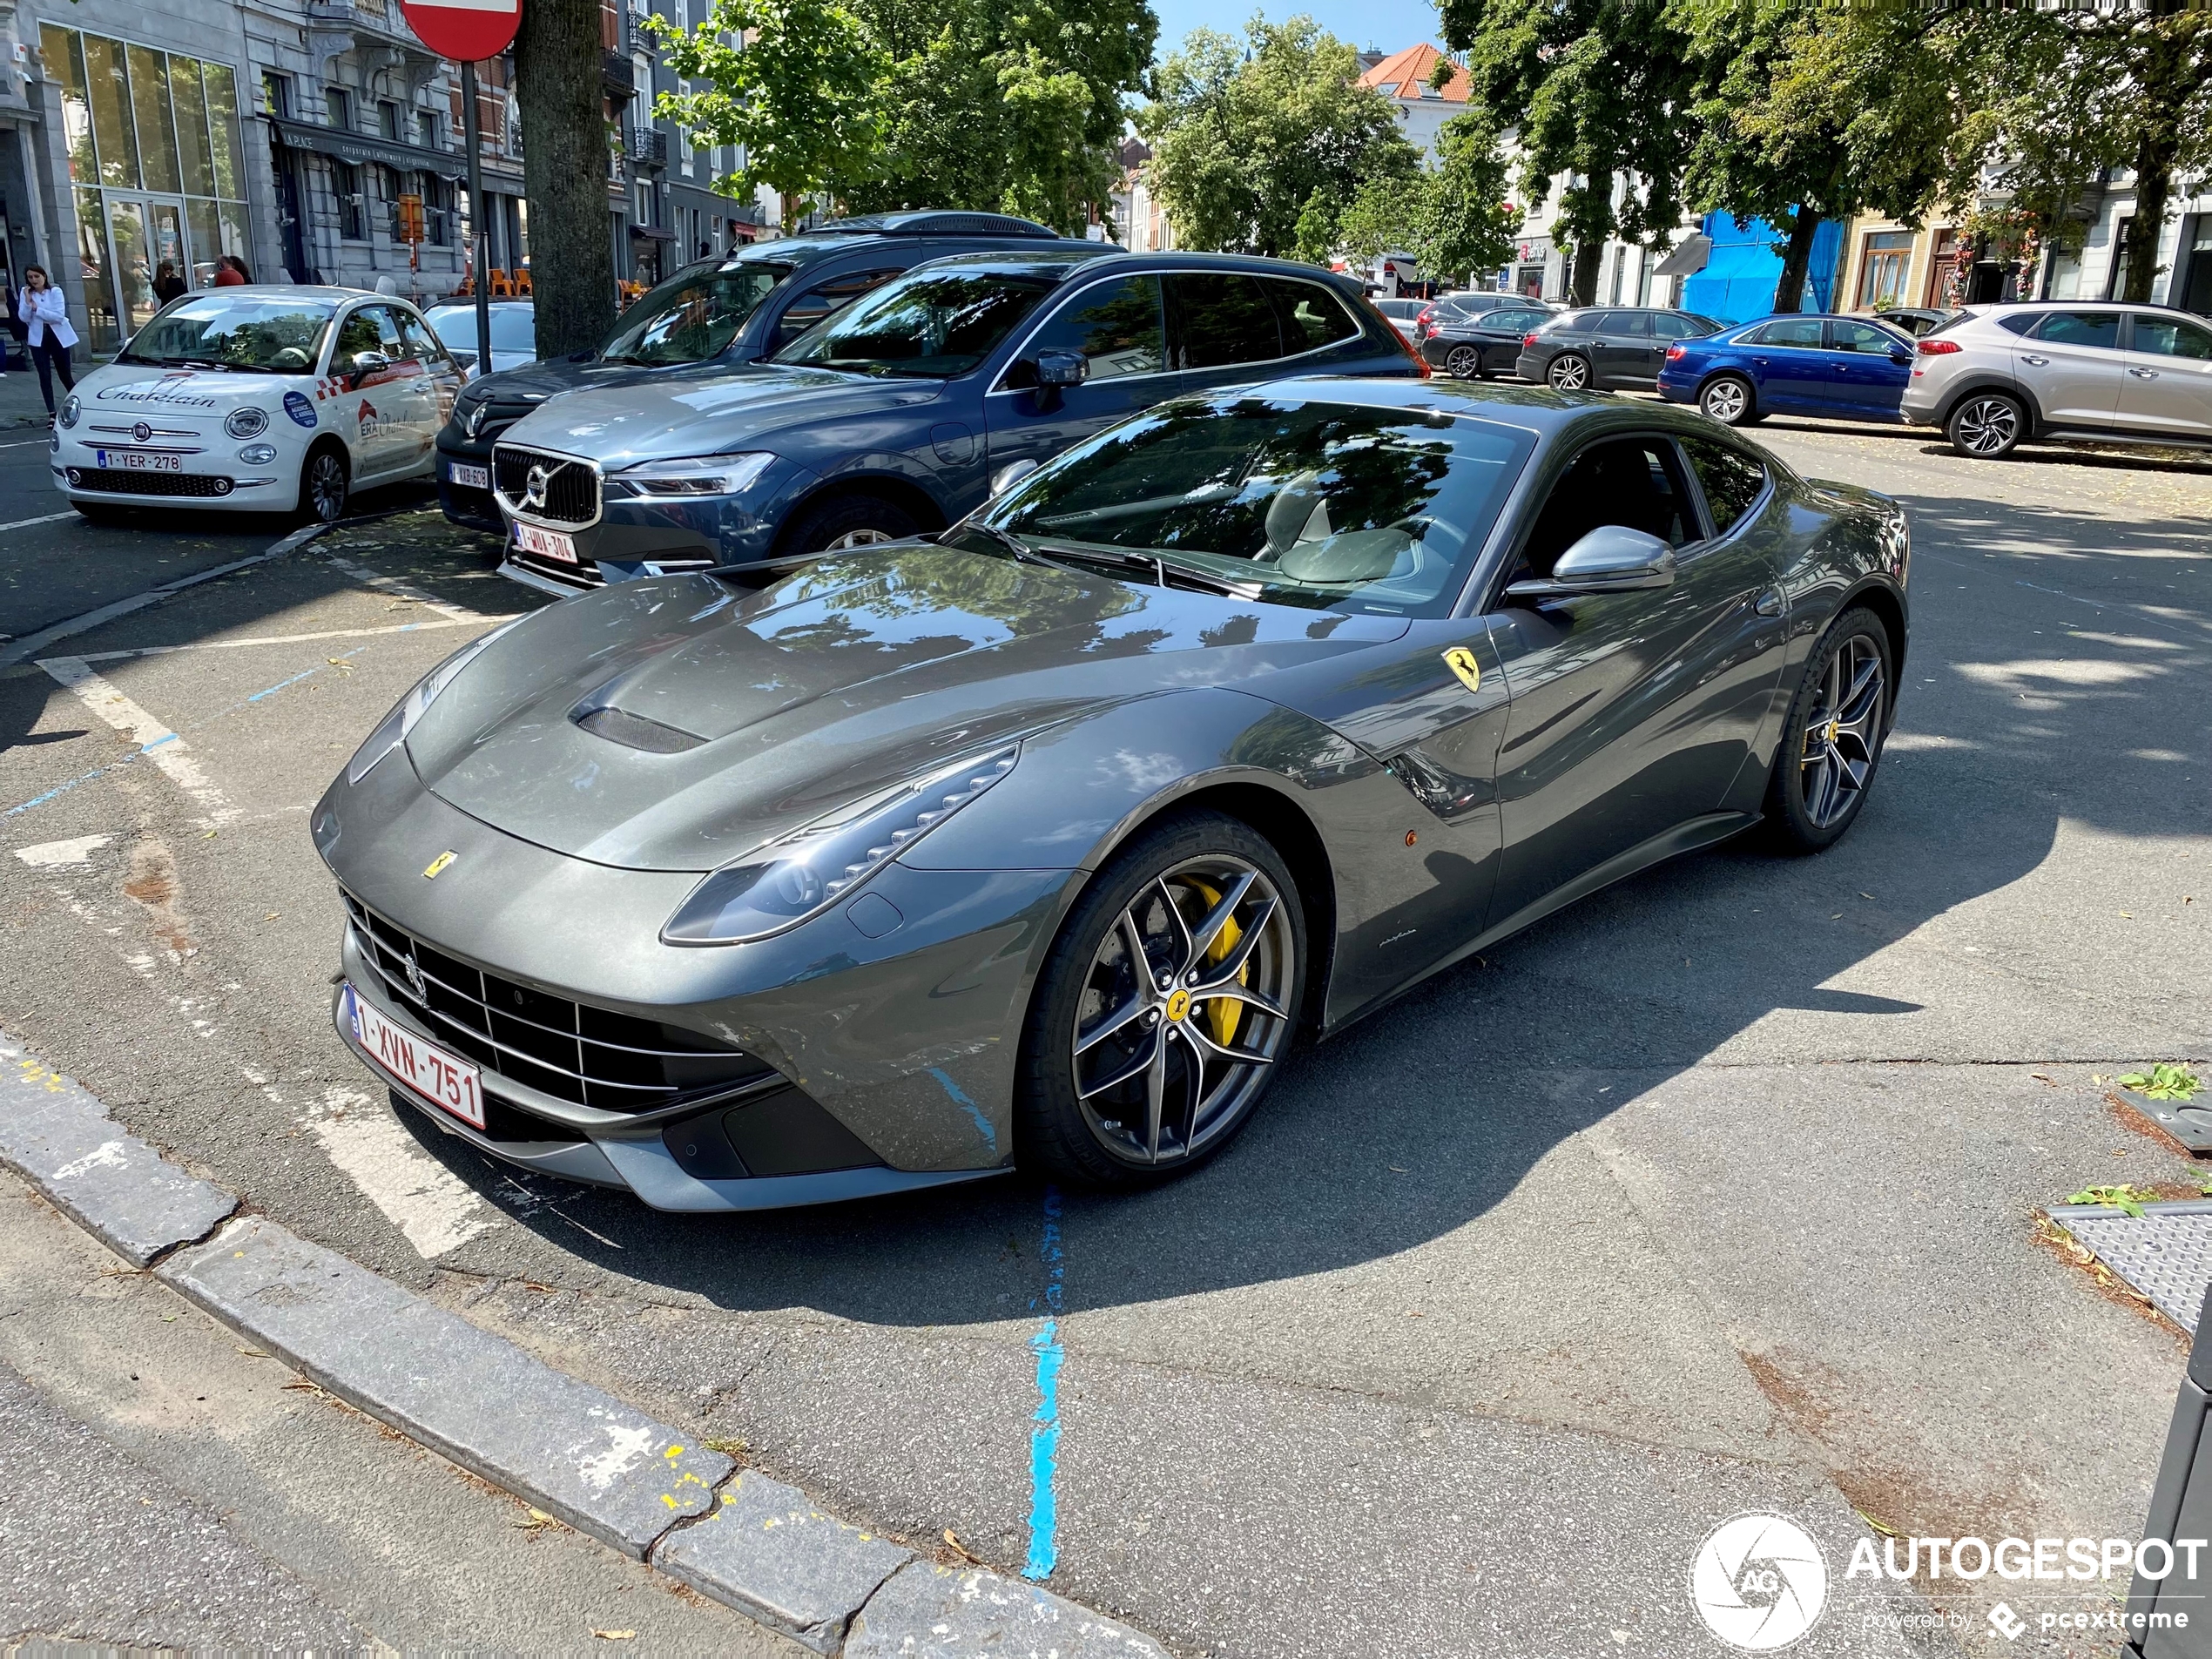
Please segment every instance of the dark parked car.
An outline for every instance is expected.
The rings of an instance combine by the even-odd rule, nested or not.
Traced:
[[[1177,399],[1076,446],[940,539],[837,552],[765,586],[699,572],[621,583],[540,610],[449,658],[381,723],[314,808],[311,833],[345,900],[338,1030],[399,1100],[485,1152],[678,1211],[752,1210],[936,1186],[1022,1168],[1108,1187],[1134,1187],[1197,1166],[1236,1136],[1302,1035],[1329,1037],[1414,985],[1579,898],[1765,819],[1781,849],[1816,853],[1848,832],[1873,785],[1907,649],[1905,519],[1893,502],[1849,484],[1809,484],[1763,450],[1684,410],[1514,388],[1312,376]]]
[[[1534,310],[1548,316],[1558,308],[1543,301],[1526,296],[1487,290],[1469,290],[1444,294],[1425,302],[1413,317],[1413,336],[1417,345],[1424,343],[1440,330],[1483,313],[1502,309]]]
[[[495,446],[495,489],[513,525],[508,575],[560,592],[642,569],[701,568],[843,549],[942,528],[981,503],[1004,469],[1042,462],[1104,427],[1169,397],[1289,372],[1425,376],[1427,368],[1348,281],[1301,264],[1206,254],[1135,254],[1090,243],[941,260],[888,282],[754,368],[698,370],[567,395],[518,422]]]
[[[1670,401],[1691,403],[1724,424],[1741,425],[1781,412],[1887,422],[1901,421],[1900,403],[1910,378],[1914,344],[1899,334],[1864,319],[1800,314],[1770,317],[1670,347],[1657,386]]]
[[[1557,314],[1525,339],[1514,368],[1520,377],[1561,390],[1650,388],[1656,385],[1665,349],[1676,341],[1714,333],[1724,326],[1714,319],[1677,310],[1647,307],[1605,307],[1576,310]]]
[[[1551,314],[1541,307],[1491,307],[1446,319],[1421,341],[1422,354],[1428,362],[1456,378],[1482,378],[1514,373],[1525,337],[1550,320]]]
[[[1009,246],[1080,246],[1030,221],[1001,214],[920,210],[833,221],[795,237],[752,246],[726,258],[694,263],[647,293],[622,314],[597,352],[580,354],[483,378],[467,388],[438,435],[436,473],[442,505],[448,519],[470,528],[504,535],[506,527],[490,492],[491,446],[500,434],[548,398],[581,387],[623,387],[702,362],[725,368],[765,358],[871,287],[918,264],[954,253]],[[474,349],[473,321],[460,331]]]
[[[1874,313],[1876,320],[1916,339],[1929,333],[1956,312],[1932,307],[1895,307]]]

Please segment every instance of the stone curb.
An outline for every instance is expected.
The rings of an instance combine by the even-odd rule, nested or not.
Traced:
[[[833,1659],[1166,1659],[1152,1639],[1043,1589],[981,1568],[948,1569],[819,1510],[802,1491],[738,1467],[725,1454],[686,1445],[678,1433],[453,1313],[262,1217],[232,1217],[237,1200],[182,1170],[111,1120],[97,1097],[24,1054],[21,1045],[0,1031],[0,1159],[117,1251],[162,1280],[334,1394],[558,1519]]]
[[[178,1244],[204,1238],[237,1208],[233,1197],[179,1170],[145,1142],[119,1130],[97,1098],[67,1078],[24,1055],[4,1033],[0,1033],[0,1160],[37,1184],[49,1199],[132,1264],[142,1268]]]

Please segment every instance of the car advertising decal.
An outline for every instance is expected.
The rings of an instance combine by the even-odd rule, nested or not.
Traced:
[[[303,394],[295,390],[286,391],[283,399],[283,406],[287,415],[297,424],[304,428],[313,428],[318,424],[319,416],[314,403]]]
[[[381,423],[381,414],[370,401],[364,397],[358,407],[357,415],[360,436],[364,439],[373,438],[380,435]]]
[[[218,401],[211,395],[188,393],[182,388],[195,377],[189,372],[165,375],[153,382],[140,381],[102,388],[92,395],[97,401],[131,403],[151,403],[182,408],[213,408]]]

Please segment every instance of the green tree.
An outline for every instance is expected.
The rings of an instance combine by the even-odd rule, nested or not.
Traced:
[[[1158,25],[1148,0],[1024,0],[1013,7],[974,0],[851,0],[892,64],[884,96],[883,143],[867,162],[840,174],[837,193],[857,212],[927,205],[1019,212],[1072,232],[1108,205],[1121,172],[1117,152],[1126,118],[1123,100],[1143,91]]]
[[[1509,166],[1494,129],[1481,113],[1472,111],[1445,123],[1439,134],[1437,169],[1425,177],[1426,188],[1414,245],[1423,272],[1440,279],[1468,279],[1501,268],[1512,256],[1520,215],[1507,205]]]
[[[1154,150],[1148,178],[1184,246],[1282,256],[1308,246],[1324,222],[1333,223],[1370,180],[1409,177],[1419,165],[1417,153],[1399,132],[1392,102],[1374,89],[1359,86],[1357,53],[1303,16],[1276,25],[1256,17],[1245,28],[1244,43],[1211,30],[1195,30],[1157,71],[1157,97],[1138,116],[1138,126]]]
[[[1786,313],[1801,309],[1813,239],[1820,221],[1873,211],[1912,225],[1934,203],[1953,171],[1963,61],[1979,44],[1954,35],[1929,36],[1928,13],[1901,7],[1777,7],[1768,0],[1676,0],[1676,22],[1690,41],[1702,77],[1684,191],[1693,208],[1729,211],[1740,223],[1761,218],[1786,233],[1772,308]]]
[[[842,173],[866,165],[878,142],[881,91],[890,66],[860,17],[836,0],[717,0],[707,20],[688,30],[658,17],[645,20],[661,40],[664,63],[677,75],[706,84],[698,91],[660,95],[655,111],[681,124],[701,145],[742,145],[745,166],[715,182],[718,192],[745,198],[764,184],[791,205],[814,194]]]
[[[1681,219],[1680,181],[1694,127],[1689,105],[1697,86],[1689,42],[1670,15],[1670,0],[1440,0],[1446,42],[1464,57],[1471,84],[1470,105],[1497,131],[1514,130],[1522,158],[1521,187],[1532,201],[1542,201],[1554,176],[1568,175],[1552,232],[1554,240],[1573,248],[1569,289],[1575,304],[1594,302],[1604,242],[1615,233],[1637,240],[1670,232]]]
[[[597,347],[614,317],[615,277],[607,217],[608,143],[603,108],[601,13],[598,0],[535,0],[523,12],[515,47],[538,351],[549,358]]]

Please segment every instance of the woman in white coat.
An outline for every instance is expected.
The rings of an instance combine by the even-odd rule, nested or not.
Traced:
[[[64,394],[73,388],[74,377],[71,353],[78,338],[69,320],[64,294],[52,286],[44,267],[34,265],[25,266],[24,285],[17,297],[17,315],[26,327],[26,346],[38,372],[42,392],[51,421],[56,408],[52,379],[58,373]]]

